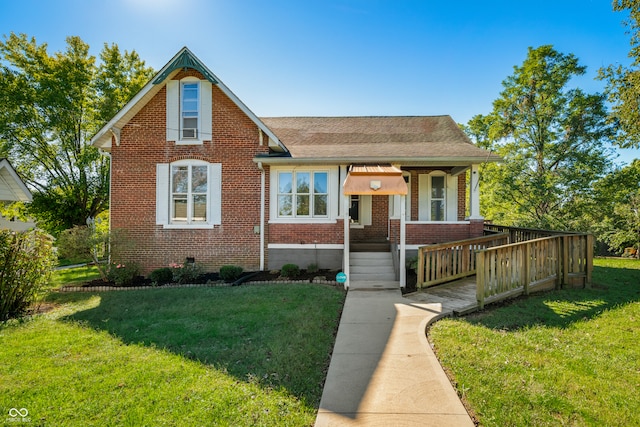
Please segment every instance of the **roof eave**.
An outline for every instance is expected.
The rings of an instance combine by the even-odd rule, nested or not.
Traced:
[[[472,164],[480,164],[490,162],[501,162],[502,158],[495,156],[488,156],[477,157],[473,156],[459,157],[358,157],[311,157],[313,158],[274,156],[257,156],[252,160],[256,163],[261,162],[265,164],[366,164],[379,164],[386,163],[391,164],[414,165],[445,166],[464,166]]]

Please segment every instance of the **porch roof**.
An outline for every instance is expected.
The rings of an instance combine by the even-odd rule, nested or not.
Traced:
[[[500,157],[474,145],[449,115],[437,116],[323,117],[283,117],[261,118],[290,152],[289,160],[306,161],[339,161],[376,163],[381,162],[387,163],[408,161],[413,162],[439,162],[452,165],[499,161]],[[281,158],[275,161],[285,161]]]
[[[408,191],[407,185],[403,178],[401,170],[393,166],[380,166],[363,165],[361,166],[351,166],[349,172],[343,185],[344,195],[406,195]]]

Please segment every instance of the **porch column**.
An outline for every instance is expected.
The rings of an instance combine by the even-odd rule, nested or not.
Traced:
[[[470,215],[467,219],[484,219],[480,214],[479,189],[479,166],[480,165],[476,164],[471,165],[470,182],[470,197],[469,201]]]
[[[400,285],[401,289],[406,287],[406,222],[406,209],[405,205],[406,199],[406,195],[402,194],[400,198],[400,258],[399,263]]]
[[[350,283],[350,270],[349,266],[350,252],[350,237],[349,233],[350,229],[350,219],[349,215],[350,203],[351,195],[344,195],[344,208],[343,212],[344,224],[344,233],[343,268],[343,272],[346,276],[346,281],[344,284],[345,291],[349,289]]]

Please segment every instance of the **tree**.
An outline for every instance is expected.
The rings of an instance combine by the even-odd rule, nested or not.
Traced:
[[[635,160],[632,164],[611,173],[595,183],[595,200],[598,208],[592,210],[594,230],[599,240],[606,242],[613,252],[622,253],[626,247],[632,247],[636,249],[636,256],[640,255],[640,160]]]
[[[96,65],[96,59],[89,54],[89,46],[78,37],[68,37],[66,51],[48,55],[46,43],[39,45],[34,38],[11,33],[0,45],[0,156],[8,157],[32,191],[34,198],[28,211],[37,218],[41,226],[56,234],[75,225],[82,225],[108,207],[109,161],[89,144],[90,137],[148,81],[154,71],[146,67],[135,52],[121,54],[117,45],[105,45],[102,51],[100,66]]]
[[[640,105],[638,101],[640,97],[640,0],[614,0],[613,5],[614,11],[630,11],[630,18],[626,23],[629,28],[631,36],[631,49],[628,56],[633,60],[629,67],[625,67],[619,64],[606,67],[599,70],[599,78],[608,82],[605,91],[609,101],[612,105],[611,109],[610,120],[618,126],[618,133],[615,140],[618,145],[623,148],[635,148],[640,147]]]
[[[611,166],[605,149],[607,140],[613,133],[613,127],[606,123],[605,97],[600,94],[587,94],[577,88],[570,88],[569,83],[572,77],[584,74],[585,69],[572,54],[562,54],[547,45],[529,49],[527,57],[521,66],[514,67],[514,73],[502,82],[503,90],[493,104],[493,111],[487,116],[475,116],[465,128],[471,138],[502,156],[504,160],[502,164],[487,165],[481,170],[484,214],[488,219],[511,225],[558,229],[569,228],[572,219],[580,214],[575,211],[579,200],[590,197],[593,182],[604,174]]]

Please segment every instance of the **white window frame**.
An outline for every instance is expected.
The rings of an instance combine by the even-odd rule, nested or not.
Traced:
[[[298,167],[272,166],[270,172],[270,214],[269,221],[273,223],[335,223],[338,215],[338,211],[340,187],[338,183],[338,167],[331,166],[327,167]],[[309,215],[297,215],[295,211],[296,207],[296,176],[300,173],[308,173],[310,178],[310,193],[300,194],[309,197]],[[316,173],[327,173],[327,193],[314,193],[314,181]],[[314,215],[314,195],[326,195],[326,214],[322,215]],[[282,173],[291,173],[292,185],[291,193],[280,193],[280,177]],[[280,207],[279,203],[280,197],[291,195],[291,215],[280,215]]]
[[[192,75],[179,80],[171,80],[167,81],[166,90],[166,140],[175,142],[178,145],[201,145],[206,141],[211,141],[213,133],[212,122],[212,83],[206,80],[200,80]],[[183,138],[183,130],[184,126],[183,115],[184,84],[193,84],[198,83],[198,93],[197,108],[198,112],[197,121],[197,138]]]
[[[187,159],[169,163],[156,164],[156,224],[161,225],[165,228],[210,229],[217,225],[221,225],[222,215],[222,165],[218,163],[209,163],[205,161],[193,159]],[[204,221],[193,220],[193,202],[192,179],[191,175],[193,166],[207,166],[206,216]],[[187,205],[187,220],[176,220],[173,201],[174,196],[173,181],[173,168],[181,166],[188,166],[189,175],[188,180]]]
[[[435,171],[428,174],[420,174],[418,181],[419,196],[418,199],[418,222],[424,222],[426,221],[438,223],[457,222],[457,209],[458,198],[457,177],[446,173],[442,171]],[[445,211],[443,220],[434,220],[431,215],[432,195],[432,177],[443,177],[445,186],[444,191],[444,201]]]
[[[209,189],[211,182],[211,176],[208,163],[203,161],[193,160],[189,161],[178,161],[170,164],[170,224],[182,224],[186,225],[197,224],[206,224],[212,214],[209,211],[210,193]],[[207,190],[203,193],[201,192],[197,193],[193,191],[193,167],[206,167]],[[174,187],[174,168],[184,168],[187,167],[187,193],[178,193]],[[195,218],[194,198],[198,196],[205,196],[205,217],[200,220]],[[175,206],[175,200],[178,196],[186,198],[186,216],[184,219],[176,217]]]
[[[202,88],[199,79],[184,78],[180,83],[180,108],[179,133],[181,141],[202,141],[200,128],[202,112],[201,104]],[[190,103],[195,104],[195,110],[185,108],[185,102],[187,99],[185,95],[186,90],[192,90],[186,86],[195,86],[196,94],[195,100],[192,99]],[[196,126],[192,128],[185,127],[185,120],[192,120],[196,119]],[[185,136],[185,131],[188,129],[193,129],[194,135],[192,136]],[[189,114],[195,114],[195,116],[186,116]]]

